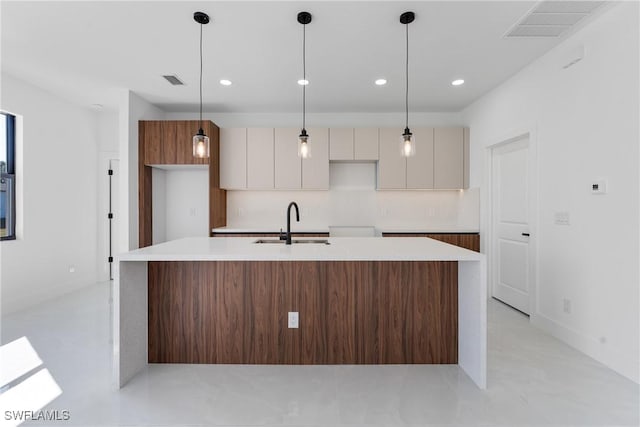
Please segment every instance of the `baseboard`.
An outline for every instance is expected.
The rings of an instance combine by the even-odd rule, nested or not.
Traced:
[[[609,344],[603,345],[596,339],[578,332],[546,316],[537,313],[530,316],[530,320],[532,324],[553,336],[587,355],[623,376],[640,385],[640,362],[637,357],[622,349],[613,347]]]

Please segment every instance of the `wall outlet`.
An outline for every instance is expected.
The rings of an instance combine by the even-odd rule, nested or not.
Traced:
[[[569,212],[563,211],[559,212],[555,212],[554,216],[554,220],[556,225],[570,225],[570,216]]]
[[[299,313],[297,312],[288,312],[288,328],[299,328]]]
[[[189,212],[190,216],[195,217],[197,212],[196,213],[196,208],[192,207],[189,210]]]
[[[569,314],[571,314],[571,300],[565,298],[564,300],[563,298],[563,309],[564,313]]]

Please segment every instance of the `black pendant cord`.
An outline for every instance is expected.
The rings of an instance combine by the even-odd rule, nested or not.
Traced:
[[[202,108],[203,102],[202,91],[203,69],[203,24],[200,24],[200,76],[199,85],[200,107],[200,114],[199,127],[202,131]]]
[[[306,24],[303,24],[303,121],[303,125],[302,127],[304,131],[306,128],[306,70]]]
[[[409,109],[408,105],[409,89],[409,40],[408,29],[409,25],[405,23],[406,31],[406,64],[405,68],[406,72],[406,82],[405,101],[406,121],[405,128],[408,129],[408,114]]]

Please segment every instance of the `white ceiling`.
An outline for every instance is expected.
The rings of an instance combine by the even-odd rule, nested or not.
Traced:
[[[307,106],[309,112],[396,112],[404,110],[404,26],[399,23],[399,15],[408,9],[416,12],[416,20],[410,26],[410,111],[459,111],[560,42],[563,38],[503,38],[504,34],[535,5],[535,1],[446,1],[270,2],[107,1],[99,2],[56,2],[4,1],[1,6],[2,68],[8,72],[85,105],[97,103],[109,107],[118,105],[118,88],[128,88],[167,111],[197,111],[199,62],[198,55],[199,25],[192,20],[193,11],[201,10],[209,14],[213,22],[204,27],[204,110],[214,112],[293,112],[301,109],[301,88],[296,82],[302,75],[301,50],[302,26],[296,22],[297,11],[307,10],[313,15],[313,22],[307,26]],[[186,86],[171,86],[162,78],[162,74],[176,74]],[[458,77],[467,80],[463,86],[454,87],[449,83]],[[373,80],[385,77],[389,83],[382,87],[374,86]],[[217,82],[224,77],[233,81],[233,86],[223,87]]]

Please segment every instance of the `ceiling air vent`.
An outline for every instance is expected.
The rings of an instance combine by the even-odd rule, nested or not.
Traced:
[[[173,75],[163,75],[162,77],[166,79],[170,84],[175,85],[184,85],[184,84],[177,76]]]
[[[504,36],[505,38],[518,37],[538,38],[543,37],[558,37],[562,35],[589,15],[604,3],[603,1],[542,1],[538,3],[514,25],[510,28]]]

